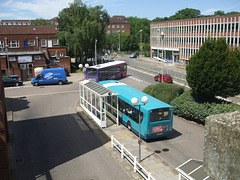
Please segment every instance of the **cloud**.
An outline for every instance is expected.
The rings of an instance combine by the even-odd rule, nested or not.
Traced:
[[[10,17],[14,15],[13,13],[0,13],[0,18],[6,17]]]
[[[12,0],[7,0],[1,5],[3,6],[1,7],[8,8],[8,11],[13,11],[17,20],[18,16],[19,15],[15,12],[25,12],[26,16],[28,17],[32,17],[31,19],[39,18],[50,19],[59,15],[57,14],[64,8],[68,7],[70,5],[68,4],[74,1],[72,0],[41,0],[37,1],[27,0],[29,1],[19,0],[14,1]]]
[[[213,13],[217,11],[221,9],[209,9],[201,13],[203,15],[210,15],[215,14]]]

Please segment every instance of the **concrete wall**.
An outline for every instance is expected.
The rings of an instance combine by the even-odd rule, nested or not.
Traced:
[[[234,180],[239,179],[240,175],[240,110],[235,112],[226,114],[222,114],[213,116],[206,117],[205,134],[205,138],[204,159],[204,167],[206,172],[216,179],[227,180]]]

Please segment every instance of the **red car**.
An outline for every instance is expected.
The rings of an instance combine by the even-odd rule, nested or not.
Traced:
[[[173,80],[170,74],[163,74],[163,82],[165,82],[172,83],[173,81]],[[162,74],[160,73],[154,77],[154,79],[155,81],[162,82]]]

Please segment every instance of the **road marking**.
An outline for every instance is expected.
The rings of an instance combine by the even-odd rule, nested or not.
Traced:
[[[73,90],[71,91],[67,91],[53,92],[46,93],[36,94],[29,94],[25,95],[13,96],[8,96],[5,98],[12,98],[27,97],[35,96],[39,96],[43,95],[41,96],[48,95],[59,94],[73,92],[79,92],[79,90]]]
[[[29,88],[34,86],[29,85],[27,86],[21,86],[7,87],[3,88],[7,90],[8,89],[14,89],[25,88]]]
[[[149,73],[142,71],[139,70],[135,68],[128,66],[129,69],[132,69],[139,72],[152,76],[155,76],[155,74]]]
[[[151,84],[147,82],[132,76],[129,77],[129,78],[134,80],[135,81],[142,83],[144,83],[148,85],[152,85]]]

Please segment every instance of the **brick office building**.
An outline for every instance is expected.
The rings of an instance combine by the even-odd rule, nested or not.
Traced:
[[[123,32],[127,32],[125,33],[130,34],[130,24],[128,19],[124,16],[114,16],[110,18],[110,21],[109,25],[106,26],[106,34],[108,34],[122,31]]]
[[[66,47],[59,47],[57,35],[58,30],[56,25],[52,25],[44,26],[20,25],[12,25],[0,25],[0,62],[2,66],[1,70],[3,75],[16,74],[24,80],[30,79],[35,76],[35,69],[41,67],[39,68],[58,67],[62,67],[66,68],[70,73],[70,57],[67,56],[67,51]]]
[[[151,23],[150,28],[150,38],[151,54],[151,58],[157,57],[161,59],[163,54],[163,60],[169,59],[176,63],[188,63],[189,58],[196,53],[208,37],[213,38],[226,38],[226,42],[233,47],[239,47],[240,39],[240,26],[239,28],[240,20],[240,14],[236,15],[229,15],[223,16],[209,17],[189,19],[171,21],[157,22]]]

